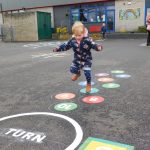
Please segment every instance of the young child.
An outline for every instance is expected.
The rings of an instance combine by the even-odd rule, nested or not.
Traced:
[[[101,31],[103,38],[104,39],[105,39],[106,31],[106,26],[104,22],[102,25]]]
[[[95,44],[92,40],[92,39],[88,37],[88,32],[84,25],[80,22],[78,21],[74,23],[72,27],[72,33],[73,33],[72,37],[68,42],[61,45],[53,50],[55,52],[65,51],[70,49],[71,48],[73,49],[74,53],[74,59],[70,68],[70,72],[72,73],[72,78],[71,76],[72,81],[74,81],[78,79],[78,78],[81,74],[81,70],[83,70],[86,78],[87,83],[86,87],[86,91],[88,94],[91,90],[91,72],[92,60],[91,49],[95,49],[97,51],[101,51],[103,47],[102,46],[102,45]]]

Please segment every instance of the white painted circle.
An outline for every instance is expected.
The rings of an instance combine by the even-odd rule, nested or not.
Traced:
[[[0,117],[0,122],[6,120],[14,118],[16,118],[24,116],[30,116],[41,115],[48,116],[52,116],[64,119],[65,120],[66,120],[74,126],[76,133],[76,138],[74,140],[65,150],[74,150],[80,143],[83,137],[83,132],[80,126],[76,121],[71,118],[68,117],[64,115],[54,113],[44,112],[31,112],[29,113],[25,113],[13,115],[1,118]]]

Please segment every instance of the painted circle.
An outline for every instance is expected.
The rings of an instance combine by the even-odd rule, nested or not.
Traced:
[[[29,113],[16,114],[14,115],[8,116],[1,118],[0,117],[0,122],[6,120],[14,118],[16,118],[24,116],[35,116],[37,115],[50,116],[61,118],[67,121],[73,125],[71,126],[74,126],[76,132],[76,136],[74,140],[65,150],[71,150],[76,149],[76,148],[80,143],[82,140],[83,136],[83,132],[80,126],[76,121],[71,118],[68,117],[64,115],[54,113],[44,112],[31,112]]]
[[[78,83],[80,86],[86,86],[87,84],[87,82],[86,81],[82,81]],[[94,85],[96,83],[92,82],[91,81],[91,85]]]
[[[96,74],[95,75],[95,76],[102,77],[109,76],[109,74],[107,73],[98,73]]]
[[[121,78],[130,78],[131,76],[132,75],[124,74],[118,74],[120,75],[116,75],[116,77]]]
[[[112,70],[111,73],[117,74],[126,72],[122,70]]]
[[[91,104],[95,104],[100,103],[104,101],[104,98],[99,96],[86,96],[88,97],[84,97],[82,100],[83,102]]]
[[[107,84],[103,84],[102,87],[107,88],[119,88],[121,86],[119,84],[113,83],[105,83]]]
[[[99,89],[95,88],[91,88],[91,91],[88,93],[92,93],[90,94],[95,93],[99,92]],[[86,90],[86,88],[84,88],[79,91],[82,93],[87,93]]]
[[[62,103],[55,105],[54,109],[58,111],[63,111],[61,112],[65,111],[69,111],[73,110],[77,108],[77,104],[73,103]]]
[[[102,77],[104,78],[99,78],[98,81],[103,82],[113,82],[115,80],[112,78],[106,78]]]
[[[68,99],[66,100],[73,99],[75,96],[75,94],[71,93],[62,93],[58,94],[54,97],[57,99],[61,100],[65,100]]]

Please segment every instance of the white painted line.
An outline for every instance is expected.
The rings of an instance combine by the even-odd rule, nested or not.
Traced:
[[[6,120],[14,118],[16,118],[24,116],[32,116],[41,115],[48,116],[52,116],[64,119],[65,120],[66,120],[74,126],[76,132],[76,136],[74,140],[65,150],[74,150],[80,143],[83,137],[83,132],[80,126],[76,121],[71,118],[70,118],[67,116],[59,114],[46,112],[32,112],[28,113],[17,114],[9,116],[8,116],[1,118],[0,117],[0,122]]]
[[[142,44],[139,45],[141,46],[146,46],[146,43],[142,43]]]

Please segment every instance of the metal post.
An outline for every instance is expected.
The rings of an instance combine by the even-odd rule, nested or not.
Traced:
[[[0,10],[2,17],[2,24],[4,24],[3,9],[2,4],[1,2],[0,5]],[[3,39],[3,26],[1,26],[1,31],[2,41]]]

